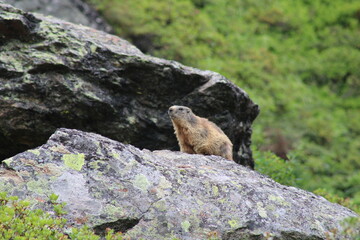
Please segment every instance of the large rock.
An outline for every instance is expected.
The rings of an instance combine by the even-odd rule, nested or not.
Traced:
[[[259,112],[258,106],[251,101],[247,94],[224,77],[211,71],[203,71],[182,65],[178,63],[144,55],[134,46],[115,36],[83,26],[71,24],[54,18],[24,12],[8,5],[0,4],[0,160],[28,149],[43,144],[57,128],[64,127],[96,132],[108,137],[143,148],[153,149],[179,149],[167,111],[170,105],[188,105],[198,116],[207,117],[218,124],[234,143],[234,155],[237,162],[250,167],[254,166],[250,149],[251,137],[251,125]]]
[[[123,232],[132,239],[162,240],[174,237],[184,240],[207,239],[209,235],[216,235],[222,239],[264,239],[268,236],[272,236],[276,239],[325,239],[330,232],[337,232],[335,239],[347,239],[341,232],[341,221],[349,217],[357,217],[355,213],[344,207],[329,202],[323,198],[302,190],[281,185],[258,173],[235,163],[216,156],[193,155],[165,150],[155,151],[143,150],[111,140],[96,134],[66,129],[60,129],[51,136],[47,143],[38,148],[24,152],[4,161],[5,168],[0,168],[0,191],[6,191],[18,196],[31,199],[33,204],[40,208],[47,209],[46,201],[51,193],[59,194],[59,200],[67,203],[65,210],[69,213],[66,216],[71,224],[87,224],[94,228],[98,233],[102,233],[107,226]]]
[[[80,24],[94,28],[103,31],[108,32],[112,32],[112,28],[106,22],[91,6],[84,2],[80,0],[0,0],[1,3],[2,1],[22,10],[31,12],[35,12],[40,13],[44,15],[50,15],[73,23]]]

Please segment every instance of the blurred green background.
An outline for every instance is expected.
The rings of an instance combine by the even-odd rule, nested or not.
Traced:
[[[207,69],[221,73],[247,92],[253,100],[260,105],[261,112],[253,126],[253,147],[257,170],[284,184],[291,185],[315,192],[359,211],[360,197],[360,0],[299,0],[295,1],[283,0],[149,0],[88,0],[107,20],[114,28],[116,34],[132,42],[145,53],[159,57],[178,61],[184,64],[202,69]]]

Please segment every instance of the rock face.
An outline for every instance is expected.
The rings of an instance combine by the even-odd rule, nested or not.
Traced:
[[[126,41],[114,36],[86,27],[72,24],[53,18],[24,12],[8,5],[0,4],[0,160],[22,151],[43,144],[58,127],[66,127],[99,133],[110,138],[144,148],[155,150],[165,149],[176,150],[178,147],[171,122],[167,114],[168,107],[172,105],[187,105],[199,116],[208,118],[222,128],[234,144],[234,155],[237,162],[250,167],[254,165],[250,148],[251,140],[251,125],[259,112],[258,106],[251,101],[247,94],[224,77],[211,71],[203,71],[182,65],[173,61],[169,61],[145,55]]]
[[[94,28],[103,31],[111,33],[112,29],[93,8],[86,3],[80,0],[0,0],[22,10],[30,12],[35,12],[40,13],[44,15],[50,15],[73,23],[80,24]]]
[[[51,193],[59,194],[59,200],[66,202],[67,217],[72,224],[88,224],[101,234],[107,226],[123,232],[132,239],[170,239],[174,237],[184,240],[207,239],[211,235],[215,235],[222,239],[266,239],[265,233],[279,239],[325,239],[326,233],[338,229],[337,239],[347,239],[340,235],[340,223],[344,218],[357,216],[354,212],[339,205],[331,203],[323,198],[302,190],[281,185],[266,177],[238,164],[216,156],[193,155],[165,150],[158,151],[140,150],[130,145],[123,144],[96,134],[67,129],[60,129],[51,136],[47,143],[38,148],[24,152],[4,161],[4,167],[0,169],[0,191],[6,191],[24,198],[30,198],[37,207],[46,209],[46,201]]]

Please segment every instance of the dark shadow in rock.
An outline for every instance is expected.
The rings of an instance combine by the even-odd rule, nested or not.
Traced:
[[[98,235],[104,236],[106,233],[106,229],[109,228],[114,230],[114,232],[120,232],[124,233],[126,232],[135,226],[139,223],[140,219],[120,219],[114,222],[105,223],[101,225],[99,225],[93,228],[95,233]]]

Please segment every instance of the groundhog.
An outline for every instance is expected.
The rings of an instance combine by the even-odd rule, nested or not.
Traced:
[[[205,118],[202,118],[195,115],[190,108],[183,106],[171,106],[168,111],[168,113],[172,121],[177,139],[180,147],[180,151],[192,154],[217,155],[225,158],[229,160],[233,160],[232,151],[233,146],[230,140],[217,125]]]

